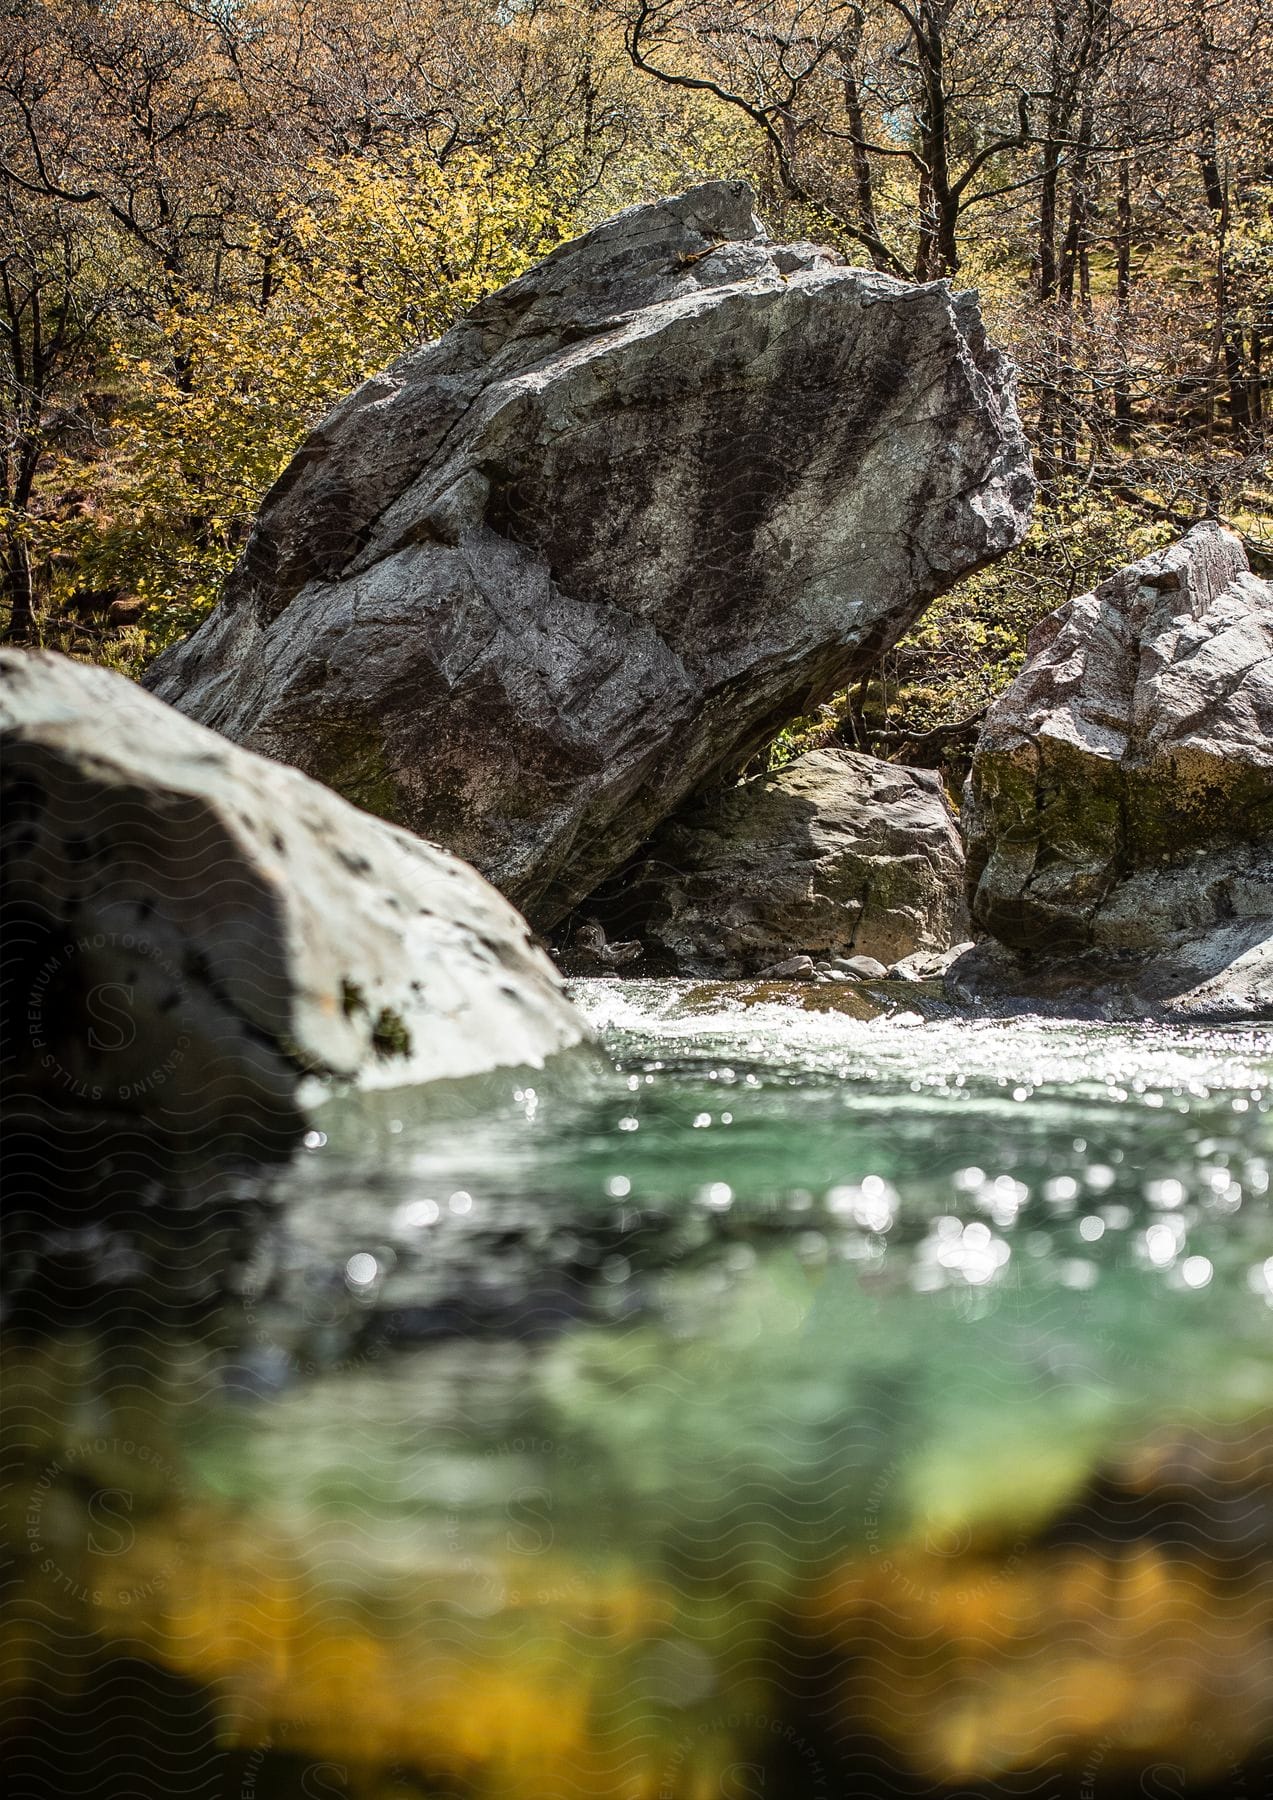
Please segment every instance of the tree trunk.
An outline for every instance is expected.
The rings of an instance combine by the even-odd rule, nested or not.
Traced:
[[[921,279],[932,279],[955,273],[959,265],[957,234],[960,198],[954,191],[950,171],[949,123],[945,82],[943,24],[940,7],[931,0],[924,0],[919,16],[922,29],[914,44],[919,59],[921,152],[927,169],[921,183],[920,252],[919,259]]]
[[[1229,297],[1227,245],[1230,209],[1227,184],[1220,167],[1216,111],[1210,87],[1209,43],[1201,10],[1195,12],[1195,26],[1203,62],[1205,107],[1200,123],[1199,164],[1207,205],[1213,216],[1216,239],[1214,290],[1214,328],[1213,391],[1208,404],[1208,422],[1213,422],[1220,386],[1220,371],[1223,366],[1231,429],[1240,446],[1248,440],[1251,421],[1241,330],[1235,330],[1228,319]]]
[[[880,237],[874,198],[873,179],[869,155],[865,147],[865,134],[859,86],[852,58],[856,50],[855,44],[841,51],[841,61],[844,108],[851,135],[851,165],[860,226],[864,234],[878,243]],[[871,248],[873,265],[878,269],[885,266],[877,250]]]
[[[1124,447],[1131,443],[1133,427],[1131,376],[1129,367],[1132,230],[1131,169],[1129,156],[1125,153],[1119,161],[1115,241],[1116,259],[1117,349],[1119,364],[1113,393],[1114,441]]]
[[[18,528],[7,531],[0,564],[0,591],[8,611],[8,621],[5,632],[6,641],[17,644],[28,644],[33,641],[35,632],[34,578],[28,543]]]

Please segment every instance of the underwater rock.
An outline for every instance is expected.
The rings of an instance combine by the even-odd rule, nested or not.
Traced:
[[[559,249],[432,342],[365,383],[319,423],[270,492],[219,608],[191,639],[160,657],[147,679],[158,695],[238,742],[300,767],[366,808],[435,839],[474,864],[542,928],[557,922],[623,864],[688,795],[741,766],[790,719],[828,697],[906,631],[931,599],[1020,541],[1035,490],[1007,361],[987,343],[975,295],[847,267],[828,249],[767,239],[746,183],[726,180],[626,212]]]
[[[986,999],[1031,992],[1064,1006],[1067,987],[1090,1009],[1206,1017],[1250,1017],[1273,1012],[1273,585],[1251,574],[1239,539],[1210,521],[1063,607],[1035,629],[1026,666],[990,711],[973,759],[963,812],[973,919],[999,943],[972,952],[951,969],[951,980],[964,999]]]
[[[918,950],[938,951],[968,936],[962,844],[936,772],[905,768],[845,749],[809,751],[773,773],[701,798],[669,820],[614,885],[609,901],[615,924],[643,940],[650,956],[682,973],[711,976],[778,973],[795,957],[824,958],[827,972],[850,980],[882,977],[890,964]]]
[[[394,1085],[532,1064],[589,1035],[549,962],[514,909],[472,870],[445,852],[361,812],[296,771],[240,749],[175,712],[119,675],[44,652],[0,652],[0,726],[3,738],[6,1055],[17,1090],[53,1104],[82,1104],[160,1124],[173,1132],[253,1130],[292,1101],[305,1074]]]

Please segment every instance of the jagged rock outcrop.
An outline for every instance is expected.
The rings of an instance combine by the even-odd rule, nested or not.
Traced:
[[[601,903],[612,929],[640,938],[653,965],[684,974],[727,977],[760,974],[792,957],[878,959],[879,971],[918,950],[941,950],[968,937],[963,850],[955,820],[935,772],[897,766],[840,748],[808,751],[773,774],[700,798],[667,822]],[[848,976],[866,972],[846,965]]]
[[[555,921],[617,869],[679,803],[862,669],[959,576],[1009,550],[1025,527],[1034,488],[1006,361],[987,343],[975,296],[845,267],[831,251],[767,240],[745,183],[720,181],[624,214],[564,247],[476,308],[447,334],[363,385],[319,424],[270,493],[220,607],[192,639],[160,658],[148,679],[158,695],[237,741],[303,768],[365,807],[433,838],[472,862],[543,926]]]
[[[1095,1004],[1194,1015],[1250,1016],[1273,1008],[1273,585],[1251,574],[1239,539],[1215,523],[1203,523],[1174,545],[1126,568],[1052,615],[1033,633],[1024,670],[991,709],[974,757],[963,810],[973,918],[1002,948],[972,952],[951,973],[966,995],[1034,991],[1061,1004],[1069,991]]]
[[[0,652],[6,1070],[16,1093],[52,1103],[83,1103],[183,1131],[236,1130],[245,1137],[292,1102],[305,1073],[377,1083],[416,1082],[541,1061],[588,1035],[551,966],[510,904],[458,859],[354,808],[296,771],[246,752],[183,717],[120,676],[48,653]]]

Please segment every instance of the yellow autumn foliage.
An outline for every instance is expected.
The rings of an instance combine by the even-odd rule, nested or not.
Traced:
[[[553,188],[533,176],[525,160],[462,153],[441,168],[429,156],[405,151],[390,163],[351,161],[308,170],[307,194],[287,209],[283,250],[275,254],[269,297],[223,299],[200,292],[165,312],[154,342],[116,343],[110,377],[123,402],[113,428],[107,477],[95,471],[102,502],[87,516],[48,522],[46,543],[78,582],[139,597],[146,604],[142,620],[156,644],[182,634],[212,605],[265,490],[282,471],[305,432],[335,401],[370,373],[438,334],[486,292],[516,277],[569,229],[569,214]]]

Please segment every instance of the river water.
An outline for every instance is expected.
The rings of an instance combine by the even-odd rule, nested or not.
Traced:
[[[1273,1033],[934,1018],[920,989],[874,1020],[836,1010],[832,989],[743,990],[597,980],[576,985],[602,1046],[533,1074],[328,1101],[282,1174],[237,1177],[213,1205],[178,1208],[145,1194],[131,1211],[20,1230],[10,1257],[6,1341],[11,1591],[2,1674],[15,1793],[73,1795],[617,1797],[621,1800],[1008,1795],[1232,1797],[1273,1793],[1273,1221]]]

